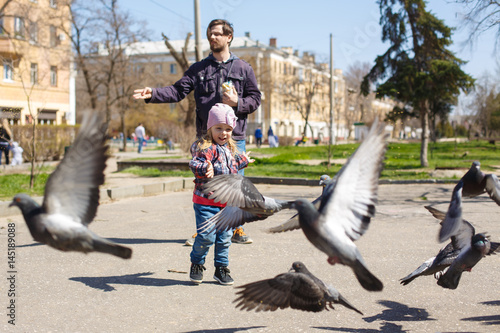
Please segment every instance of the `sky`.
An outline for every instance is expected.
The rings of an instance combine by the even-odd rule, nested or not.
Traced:
[[[380,13],[376,0],[290,0],[286,1],[242,0],[200,0],[201,28],[203,36],[209,22],[215,18],[223,18],[233,23],[236,37],[244,36],[246,32],[250,32],[253,39],[269,45],[269,38],[277,38],[278,47],[292,47],[300,52],[306,51],[315,53],[318,61],[329,62],[330,46],[330,33],[333,37],[334,67],[345,71],[357,62],[368,62],[373,65],[375,57],[384,53],[389,46],[381,41],[381,28],[379,24]],[[141,27],[150,31],[149,38],[153,41],[162,41],[161,32],[171,39],[184,39],[188,32],[194,32],[194,0],[119,0],[119,6],[130,13],[136,20],[141,22]],[[468,62],[462,69],[477,79],[487,73],[495,74],[500,57],[494,54],[495,30],[482,34],[473,47],[464,44],[468,36],[468,31],[464,28],[455,30],[451,49],[459,58]],[[427,2],[427,8],[450,27],[463,27],[462,17],[463,6],[453,3],[453,0],[433,0]]]

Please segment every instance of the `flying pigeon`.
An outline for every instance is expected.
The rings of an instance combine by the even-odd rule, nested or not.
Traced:
[[[204,230],[214,225],[218,231],[232,229],[249,222],[263,220],[283,209],[289,208],[294,201],[287,201],[276,199],[262,195],[251,181],[247,178],[238,174],[226,174],[215,176],[203,185],[203,192],[209,194],[209,199],[214,199],[215,202],[227,203],[227,206],[202,224],[201,230]]]
[[[311,203],[303,199],[296,200],[292,207],[299,211],[299,222],[304,233],[311,243],[328,255],[328,260],[330,264],[340,263],[351,267],[361,285],[369,291],[380,291],[384,288],[382,282],[369,271],[361,255],[354,242],[365,233],[375,212],[375,206],[377,202],[378,182],[383,165],[383,160],[387,145],[387,135],[385,131],[385,125],[376,120],[362,143],[336,175],[336,180],[331,182],[325,189],[319,209],[315,208]]]
[[[407,285],[419,276],[429,275],[433,275],[437,276],[437,273],[441,272],[451,265],[458,256],[464,246],[466,245],[454,236],[451,236],[451,242],[442,248],[436,256],[431,258],[426,261],[414,271],[400,280],[402,285]],[[430,206],[424,206],[437,220],[444,220],[446,213]],[[473,226],[467,221],[463,220],[462,227],[460,234],[469,234],[471,237],[475,232]]]
[[[486,192],[489,194],[490,198],[500,205],[500,184],[496,174],[485,174],[480,169],[480,161],[474,161],[471,166],[471,167],[456,185],[452,193],[452,199],[446,217],[443,222],[439,235],[439,241],[444,242],[456,232],[460,223],[462,211],[461,210],[461,197],[474,197],[482,194]]]
[[[440,271],[449,266],[448,270],[443,274],[436,270],[436,277],[440,286],[451,289],[456,289],[463,271],[470,271],[484,256],[493,254],[500,249],[500,243],[494,242],[490,242],[487,236],[483,233],[475,234],[475,230],[473,226],[465,220],[461,219],[458,229],[455,235],[451,237],[451,243],[446,246],[438,255],[441,259],[436,260],[436,263],[444,267]],[[426,206],[436,219],[443,220],[447,214],[432,207]],[[438,269],[437,265],[433,268]]]
[[[50,176],[47,182],[42,206],[38,205],[33,199],[26,194],[17,194],[9,206],[17,206],[21,210],[31,234],[35,241],[46,244],[61,251],[77,251],[86,253],[94,251],[108,253],[126,259],[130,258],[132,253],[131,249],[114,243],[98,236],[88,229],[88,224],[94,219],[99,203],[99,185],[104,184],[104,172],[107,157],[106,128],[101,115],[96,111],[84,118],[83,123],[73,144],[56,169]]]
[[[278,275],[271,279],[261,280],[237,287],[243,289],[237,292],[238,296],[233,303],[237,303],[236,308],[249,311],[254,309],[256,312],[265,311],[274,311],[278,309],[292,308],[304,311],[318,312],[325,310],[334,309],[333,303],[340,304],[362,315],[363,313],[350,304],[335,288],[326,284],[310,272],[302,262],[294,262],[289,272]]]

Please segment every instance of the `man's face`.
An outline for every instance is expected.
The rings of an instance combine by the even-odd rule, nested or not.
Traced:
[[[224,51],[224,49],[229,48],[229,43],[232,39],[232,35],[223,35],[223,26],[221,25],[215,25],[209,30],[208,35],[207,37],[210,44],[210,49],[214,52],[218,53]]]

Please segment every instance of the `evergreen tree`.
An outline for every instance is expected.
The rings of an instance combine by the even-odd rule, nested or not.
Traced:
[[[452,29],[426,9],[424,0],[378,0],[381,14],[380,23],[382,27],[382,42],[390,42],[390,48],[382,55],[376,57],[375,64],[365,77],[361,85],[361,91],[365,94],[369,94],[372,83],[376,85],[376,94],[378,98],[390,97],[399,101],[412,109],[415,115],[421,119],[422,137],[420,155],[421,166],[428,167],[427,155],[429,136],[429,118],[432,106],[438,103],[452,103],[461,90],[465,90],[472,86],[474,81],[471,76],[462,71],[460,67],[464,62],[453,54],[448,48],[452,43],[451,37]]]

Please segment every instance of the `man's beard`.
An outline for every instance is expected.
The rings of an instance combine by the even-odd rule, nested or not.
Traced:
[[[224,46],[216,44],[210,44],[210,48],[212,52],[218,53],[223,51],[224,50]]]

